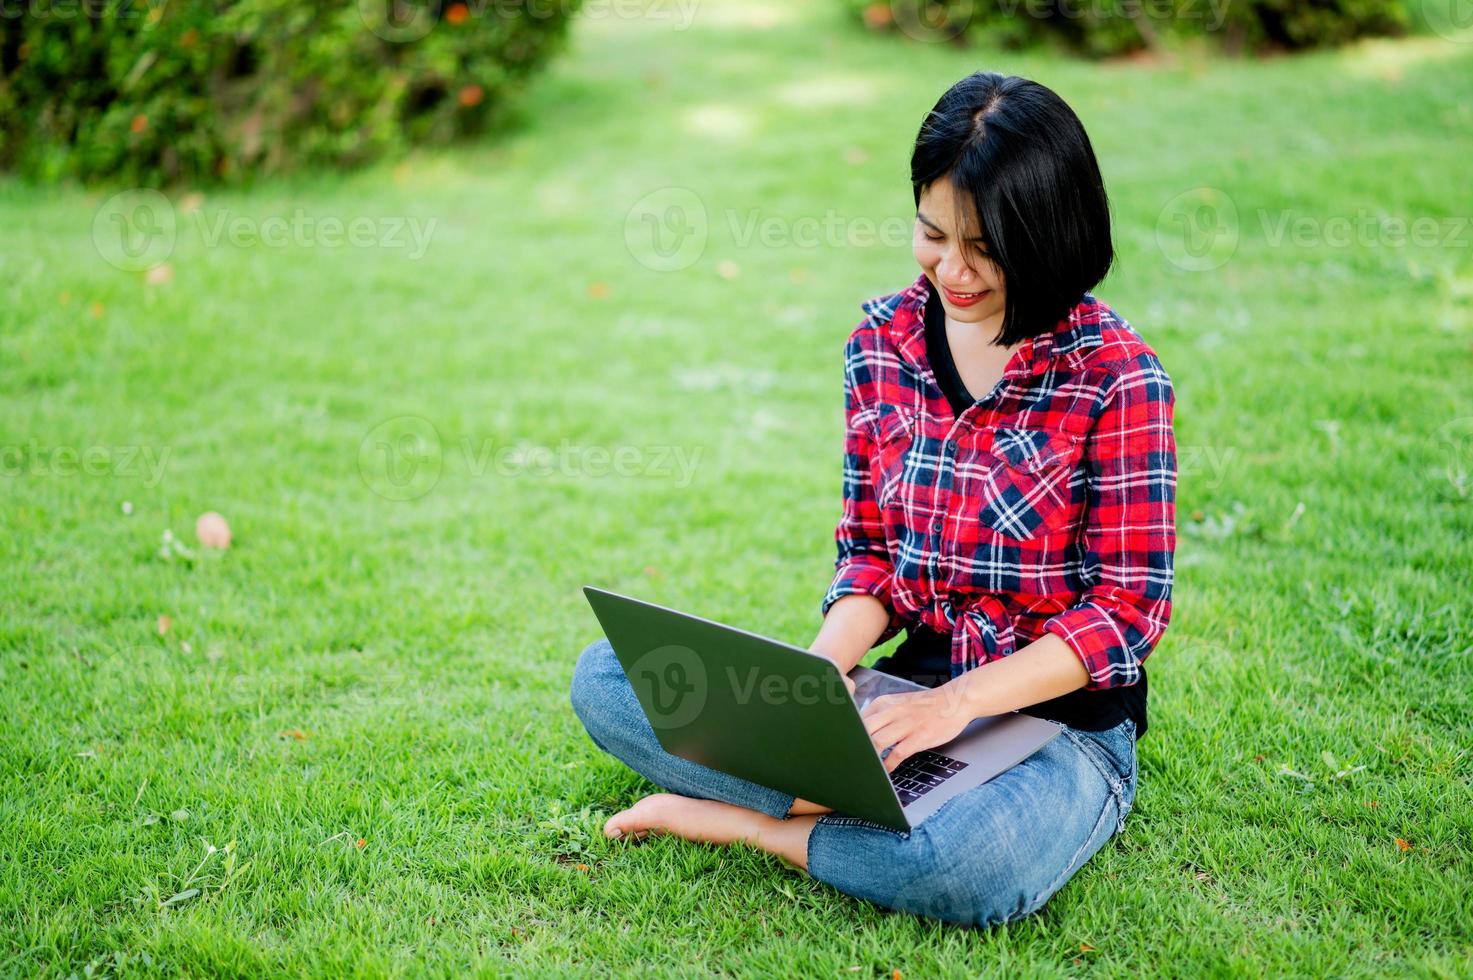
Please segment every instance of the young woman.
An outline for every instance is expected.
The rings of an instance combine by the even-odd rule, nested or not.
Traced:
[[[663,752],[606,640],[585,648],[575,669],[571,702],[595,743],[670,792],[648,796],[606,821],[611,838],[663,833],[719,844],[742,841],[778,855],[842,891],[894,908],[976,926],[1013,920],[1037,910],[1123,825],[1137,792],[1136,740],[1146,731],[1146,659],[1168,624],[1173,574],[1175,467],[1172,384],[1155,354],[1132,327],[1091,294],[1113,262],[1107,198],[1092,147],[1077,116],[1052,90],[1029,80],[977,72],[946,92],[924,121],[913,149],[911,175],[917,207],[913,250],[922,274],[905,290],[869,301],[844,350],[846,436],[835,576],[822,601],[823,624],[811,646],[847,672],[872,648],[906,630],[906,639],[874,667],[919,681],[929,690],[877,698],[863,710],[866,727],[889,770],[914,753],[946,743],[974,718],[1018,710],[1062,723],[1064,733],[1021,764],[950,801],[910,832],[897,832],[715,771]]]

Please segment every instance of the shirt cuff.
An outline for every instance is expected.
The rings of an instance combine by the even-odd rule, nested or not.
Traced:
[[[1090,677],[1083,689],[1098,690],[1128,686],[1137,682],[1141,675],[1140,663],[1125,641],[1121,625],[1113,615],[1092,602],[1086,601],[1054,616],[1045,622],[1043,630],[1062,638],[1081,661]]]
[[[875,558],[859,557],[840,564],[821,604],[821,616],[827,616],[829,609],[839,599],[847,595],[862,594],[870,595],[881,601],[890,613],[890,619],[885,629],[871,647],[880,645],[897,635],[904,624],[895,611],[891,597],[893,570],[888,563]]]

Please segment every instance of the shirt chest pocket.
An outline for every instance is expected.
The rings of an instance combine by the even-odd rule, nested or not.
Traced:
[[[983,526],[1000,535],[1013,540],[1029,540],[1060,529],[1082,501],[1084,478],[1080,468],[1084,438],[1066,433],[1027,428],[998,428],[993,431],[990,447],[977,453],[964,484]]]
[[[871,477],[878,506],[882,509],[893,503],[905,479],[907,459],[915,439],[915,420],[909,413],[887,406],[876,415],[871,424],[871,432],[874,444],[871,460]]]

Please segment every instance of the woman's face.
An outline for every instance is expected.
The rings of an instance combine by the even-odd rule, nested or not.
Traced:
[[[918,206],[913,241],[913,254],[941,299],[947,316],[955,322],[986,324],[989,328],[1000,327],[1005,311],[1005,288],[1001,271],[989,256],[986,245],[981,239],[975,208],[968,198],[966,202],[967,227],[956,228],[959,199],[950,180],[943,177],[932,182],[922,193]]]

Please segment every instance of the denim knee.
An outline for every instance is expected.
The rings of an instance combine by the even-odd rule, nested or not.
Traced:
[[[852,817],[831,815],[820,818],[809,837],[808,868],[810,875],[847,893],[897,911],[964,925],[982,925],[1001,920],[1010,910],[1002,906],[1004,892],[991,889],[1005,876],[1000,868],[978,879],[975,866],[944,852],[923,826],[910,832],[895,831]]]
[[[570,687],[569,697],[574,711],[595,743],[605,749],[605,741],[599,736],[607,733],[613,720],[609,707],[613,699],[610,687],[614,684],[627,684],[627,679],[609,641],[602,638],[591,643],[582,650],[576,662]]]

